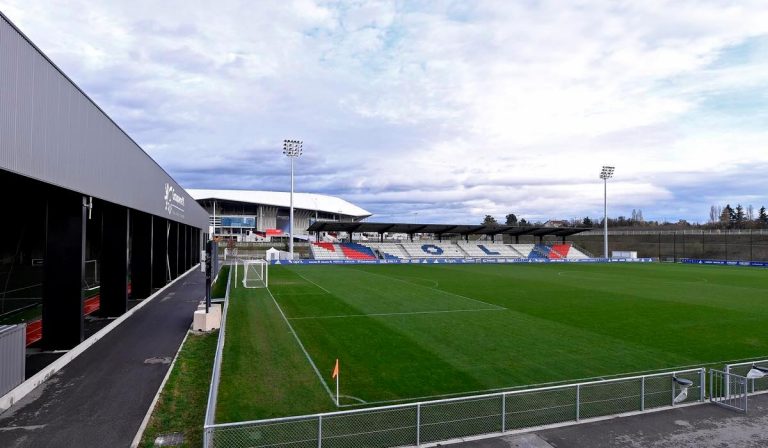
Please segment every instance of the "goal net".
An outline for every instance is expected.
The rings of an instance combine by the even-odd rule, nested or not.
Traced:
[[[264,288],[268,286],[268,268],[269,264],[264,260],[257,259],[253,260],[243,260],[242,264],[243,272],[243,278],[242,283],[245,288]]]

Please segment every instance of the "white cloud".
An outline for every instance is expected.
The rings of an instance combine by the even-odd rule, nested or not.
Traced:
[[[768,5],[761,1],[586,2],[455,2],[331,1],[111,2],[107,3],[0,0],[0,8],[154,156],[187,186],[279,188],[286,176],[278,158],[282,138],[304,138],[312,174],[299,178],[299,187],[343,195],[388,218],[407,217],[418,209],[422,218],[473,222],[487,213],[549,218],[595,215],[601,208],[602,188],[595,175],[604,162],[618,166],[611,197],[617,212],[643,207],[646,219],[688,209],[686,219],[705,220],[710,200],[756,196],[729,182],[717,197],[705,192],[726,174],[768,164],[764,130],[738,124],[738,117],[730,108],[708,109],[706,99],[741,89],[764,89],[768,66],[758,58],[723,64],[714,64],[736,48],[768,34]],[[252,176],[242,163],[254,164]],[[698,198],[690,189],[701,188]]]

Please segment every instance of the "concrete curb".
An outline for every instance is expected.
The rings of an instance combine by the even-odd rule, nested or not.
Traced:
[[[165,292],[170,287],[193,271],[199,268],[199,263],[181,275],[116,319],[93,335],[76,346],[45,368],[25,381],[21,384],[0,398],[0,415],[40,385],[105,336],[140,309],[148,303]]]

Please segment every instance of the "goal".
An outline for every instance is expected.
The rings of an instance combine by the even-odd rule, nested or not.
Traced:
[[[262,259],[254,259],[252,260],[243,260],[243,278],[242,283],[245,288],[263,288],[268,287],[268,262]]]

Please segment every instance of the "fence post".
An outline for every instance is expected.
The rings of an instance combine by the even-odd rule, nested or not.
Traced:
[[[420,445],[420,435],[421,407],[421,403],[417,403],[417,412],[416,433],[416,446],[419,447]]]
[[[730,380],[729,382],[730,376],[730,365],[726,365],[724,370],[725,374],[724,376],[726,380],[725,383],[725,393],[726,397],[730,396]]]
[[[699,384],[700,392],[700,402],[706,401],[705,400],[705,387],[706,373],[705,375],[706,370],[705,368],[701,368],[700,373],[700,386]]]
[[[501,429],[502,433],[506,431],[506,398],[507,394],[506,393],[502,393],[502,414]]]
[[[746,378],[742,379],[744,392],[743,397],[744,411],[745,415],[748,411],[748,388],[747,390],[748,385],[747,384],[748,381]],[[753,386],[754,384],[754,378],[753,380]]]
[[[640,410],[644,412],[645,402],[645,377],[644,375],[641,379],[641,397]]]
[[[580,386],[578,383],[576,386],[576,421],[580,421]]]
[[[322,448],[322,415],[318,415],[318,448]]]
[[[673,381],[671,381],[672,385],[672,389],[671,387],[672,392],[671,401],[671,405],[673,406],[675,405],[674,401],[676,394],[676,383],[673,378]],[[672,377],[675,378],[676,376],[676,372],[673,372]]]

